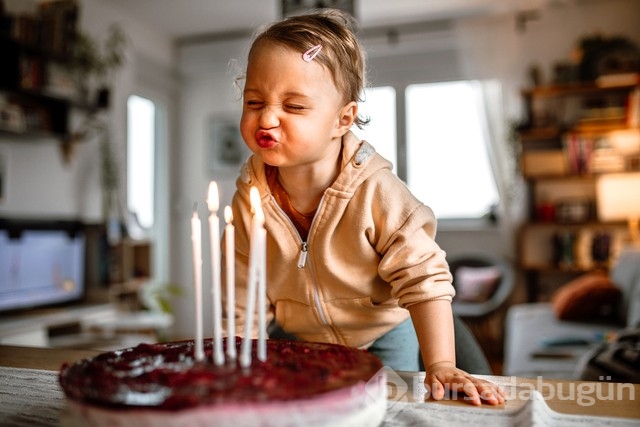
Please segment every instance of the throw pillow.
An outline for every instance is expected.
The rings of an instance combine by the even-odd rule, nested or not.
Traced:
[[[558,318],[562,320],[584,320],[607,317],[612,315],[621,297],[621,291],[615,286],[606,273],[602,272],[591,272],[583,275],[565,284],[554,293],[551,298],[551,302],[555,313]]]
[[[488,300],[494,292],[502,274],[500,268],[495,266],[483,267],[469,267],[463,266],[456,269],[454,275],[454,284],[456,291],[456,301],[471,302],[483,302]]]

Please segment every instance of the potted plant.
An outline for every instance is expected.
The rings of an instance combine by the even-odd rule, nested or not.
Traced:
[[[109,100],[109,85],[114,72],[124,64],[125,57],[124,52],[127,41],[126,35],[117,24],[113,24],[109,28],[107,37],[102,44],[86,32],[81,31],[77,33],[69,64],[70,69],[75,75],[78,82],[82,101],[89,103],[92,97],[91,92],[95,88],[96,97],[94,101],[97,107],[107,108]]]
[[[74,73],[78,83],[82,103],[90,107],[84,120],[76,132],[72,134],[68,146],[72,147],[74,141],[85,141],[98,137],[101,162],[101,184],[103,195],[103,214],[106,222],[120,219],[117,193],[119,185],[117,160],[111,145],[110,127],[101,113],[102,110],[108,107],[111,81],[115,72],[124,64],[127,39],[124,32],[116,23],[109,27],[107,36],[101,44],[87,33],[81,31],[77,33],[77,37],[73,47],[69,65],[70,71]]]

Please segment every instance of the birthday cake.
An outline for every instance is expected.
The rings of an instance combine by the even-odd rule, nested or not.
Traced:
[[[60,385],[66,396],[68,408],[64,417],[64,424],[99,426],[203,426],[208,425],[257,426],[377,426],[383,421],[386,409],[386,376],[379,359],[366,351],[338,345],[280,340],[267,340],[267,361],[261,362],[255,357],[256,345],[254,340],[252,363],[248,368],[242,368],[234,361],[216,367],[211,360],[212,344],[210,339],[204,342],[206,362],[194,361],[194,340],[156,344],[143,344],[127,349],[104,353],[92,358],[62,366],[59,376]],[[241,339],[236,338],[236,346],[240,349]]]

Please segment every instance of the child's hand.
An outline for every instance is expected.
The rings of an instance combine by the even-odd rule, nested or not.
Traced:
[[[428,367],[425,382],[425,386],[435,400],[441,400],[445,395],[445,391],[462,392],[466,394],[465,399],[476,405],[481,405],[482,401],[495,405],[504,403],[505,399],[505,393],[503,389],[490,382],[476,378],[466,372],[455,367],[454,363],[448,362],[437,362]]]

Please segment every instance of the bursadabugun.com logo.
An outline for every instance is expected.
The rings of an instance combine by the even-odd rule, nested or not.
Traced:
[[[618,401],[622,400],[635,401],[635,389],[632,383],[621,383],[611,382],[611,377],[599,377],[600,382],[588,381],[576,381],[546,380],[540,376],[535,379],[519,379],[513,376],[508,378],[509,380],[505,387],[507,394],[506,399],[512,399],[517,398],[522,400],[531,399],[533,391],[538,391],[545,400],[555,399],[565,401],[574,401],[580,406],[592,406],[598,402],[610,400]]]
[[[610,383],[611,377],[600,377],[601,382],[562,381],[546,380],[540,376],[535,379],[521,379],[513,377],[503,377],[509,381],[499,383],[506,392],[505,399],[510,400],[531,400],[535,391],[539,392],[545,400],[556,399],[566,401],[574,401],[580,406],[591,406],[600,401],[615,400],[635,401],[635,389],[632,383]],[[397,372],[388,367],[384,367],[364,386],[368,395],[366,402],[370,405],[386,405],[386,411],[385,420],[389,421],[405,409],[408,403],[415,402],[423,402],[430,398],[430,388],[424,384],[425,374],[421,373],[403,377]],[[449,392],[445,394],[444,400],[468,399],[464,393]],[[386,392],[380,388],[386,387],[387,400],[377,398],[381,392]],[[450,389],[464,389],[463,385],[451,384]]]
[[[391,420],[405,408],[406,404],[410,401],[409,388],[406,381],[403,380],[397,372],[387,367],[382,367],[365,385],[365,390],[367,394],[366,401],[366,405],[376,405],[381,412],[385,412],[385,420]],[[386,399],[380,397],[385,395]]]

